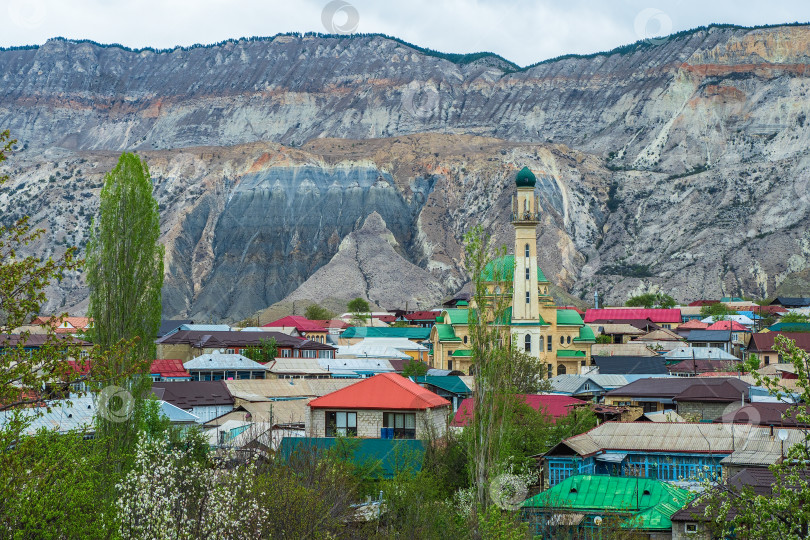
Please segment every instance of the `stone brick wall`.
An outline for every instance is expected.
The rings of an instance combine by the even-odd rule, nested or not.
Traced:
[[[714,420],[727,413],[733,412],[741,408],[740,402],[728,403],[696,402],[678,402],[677,409],[678,414],[691,420]]]
[[[446,406],[422,411],[416,411],[416,439],[426,438],[431,425],[437,436],[443,436],[446,431],[451,406]],[[329,409],[331,411],[345,411],[357,413],[357,436],[363,438],[380,438],[383,421],[383,413],[393,411],[373,410]],[[312,409],[308,407],[307,412],[305,431],[308,437],[326,437],[326,409]]]

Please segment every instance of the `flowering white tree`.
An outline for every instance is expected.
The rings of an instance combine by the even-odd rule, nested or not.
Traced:
[[[121,537],[126,538],[172,540],[204,538],[258,538],[267,537],[268,512],[259,501],[267,496],[255,487],[255,464],[241,465],[231,469],[213,468],[194,459],[190,451],[171,448],[165,440],[151,440],[143,436],[138,443],[134,467],[117,486],[119,493],[117,505]]]

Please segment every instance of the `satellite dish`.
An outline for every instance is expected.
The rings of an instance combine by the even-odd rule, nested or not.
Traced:
[[[593,522],[595,526],[599,526],[601,525],[603,520],[601,516],[597,516],[593,518]]]
[[[789,435],[786,429],[780,429],[777,434],[778,438],[782,441],[786,441],[787,440]]]

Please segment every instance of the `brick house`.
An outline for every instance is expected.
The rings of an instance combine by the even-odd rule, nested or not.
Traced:
[[[431,430],[437,437],[445,433],[449,415],[452,411],[450,402],[434,393],[395,373],[384,373],[363,380],[347,387],[315,399],[308,403],[307,434],[312,437],[350,436],[364,438],[425,439]]]

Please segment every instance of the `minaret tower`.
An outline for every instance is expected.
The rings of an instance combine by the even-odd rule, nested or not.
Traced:
[[[534,191],[537,177],[525,166],[516,176],[517,193],[512,199],[512,215],[511,220],[515,229],[514,268],[512,310],[512,323],[531,323],[537,324],[540,316],[539,302],[536,228],[539,223],[539,211]]]

